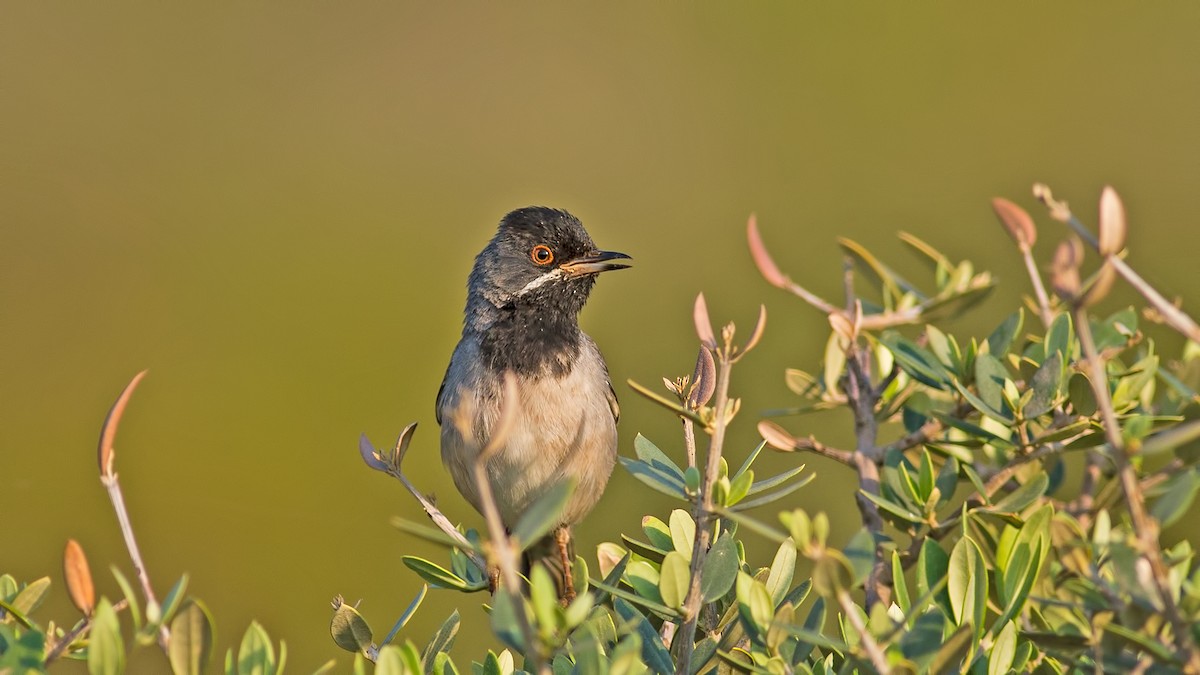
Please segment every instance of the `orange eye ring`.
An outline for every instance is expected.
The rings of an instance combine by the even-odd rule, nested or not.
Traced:
[[[554,261],[554,254],[548,246],[544,245],[537,245],[531,250],[530,255],[532,261],[539,265],[548,265]]]

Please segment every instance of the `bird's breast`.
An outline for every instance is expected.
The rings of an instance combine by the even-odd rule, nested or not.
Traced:
[[[581,355],[564,374],[517,375],[519,395],[517,417],[499,451],[491,458],[486,469],[504,522],[511,527],[533,501],[556,483],[572,479],[577,487],[562,520],[566,523],[577,522],[596,504],[611,474],[617,450],[616,426],[609,400],[611,387],[606,369],[593,343],[588,339],[581,344]],[[478,358],[478,345],[459,345],[448,373],[446,387],[459,383],[453,392],[444,392],[438,406],[442,419],[442,457],[460,490],[478,510],[480,506],[473,476],[474,461],[497,427],[504,403],[501,397],[503,375]]]

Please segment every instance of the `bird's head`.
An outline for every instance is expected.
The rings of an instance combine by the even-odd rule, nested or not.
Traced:
[[[598,273],[628,267],[629,256],[622,253],[598,250],[580,221],[568,212],[545,207],[526,207],[507,214],[501,221],[495,236],[477,257],[469,281],[469,308],[483,301],[495,308],[528,306],[575,316],[582,309]]]

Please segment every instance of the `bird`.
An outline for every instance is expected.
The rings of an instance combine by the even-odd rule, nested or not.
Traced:
[[[535,501],[563,480],[575,483],[559,522],[546,537],[525,549],[522,564],[527,577],[534,564],[546,566],[564,603],[574,598],[570,569],[574,558],[572,528],[595,507],[606,487],[617,457],[619,405],[605,361],[595,341],[580,329],[578,318],[600,273],[630,267],[630,255],[598,249],[578,218],[564,210],[532,205],[503,216],[493,237],[477,256],[469,276],[461,339],[455,348],[437,396],[436,416],[440,429],[441,458],[459,492],[481,514],[484,510],[473,472],[476,460],[501,418],[505,377],[514,377],[519,398],[515,419],[499,448],[488,456],[485,473],[502,521],[509,532]],[[489,573],[491,591],[498,585],[498,571]]]

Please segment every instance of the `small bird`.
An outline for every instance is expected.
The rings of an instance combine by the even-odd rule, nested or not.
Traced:
[[[505,528],[511,530],[529,507],[550,488],[566,479],[575,482],[575,489],[554,532],[525,551],[525,574],[533,563],[542,564],[551,572],[563,600],[574,597],[570,569],[574,556],[570,529],[592,510],[606,487],[616,459],[619,408],[604,359],[594,341],[579,328],[578,317],[600,272],[629,267],[627,254],[598,250],[579,220],[566,211],[535,206],[512,211],[502,219],[495,235],[478,256],[470,273],[462,336],[455,349],[437,397],[436,410],[441,432],[441,457],[459,491],[478,511],[483,512],[473,473],[476,456],[487,443],[501,416],[506,372],[515,375],[519,397],[516,421],[510,428],[503,446],[487,460],[486,473]]]

